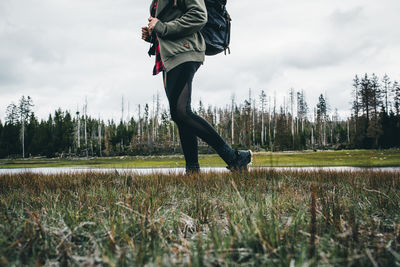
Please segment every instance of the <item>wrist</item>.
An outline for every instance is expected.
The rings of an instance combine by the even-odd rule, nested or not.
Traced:
[[[162,35],[163,31],[164,33],[165,27],[166,27],[164,23],[160,21],[157,21],[155,25],[153,30],[159,35]]]

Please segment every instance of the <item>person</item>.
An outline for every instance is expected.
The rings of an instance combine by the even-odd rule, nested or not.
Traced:
[[[204,63],[206,46],[204,39],[200,31],[207,21],[207,11],[204,0],[153,0],[150,7],[150,15],[147,26],[142,27],[142,39],[153,44],[148,53],[155,56],[155,64],[153,70],[153,76],[163,72],[164,87],[168,99],[171,118],[177,124],[181,145],[186,163],[186,174],[198,173],[200,169],[198,158],[198,146],[197,137],[199,137],[213,148],[226,163],[229,170],[234,171],[248,170],[248,166],[252,160],[252,150],[237,150],[228,145],[225,141],[207,121],[192,112],[191,105],[192,81],[197,70]]]

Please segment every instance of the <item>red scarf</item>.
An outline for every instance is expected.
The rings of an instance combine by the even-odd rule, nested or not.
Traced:
[[[156,59],[155,61],[155,65],[153,69],[153,75],[156,75],[165,70],[165,68],[161,58],[160,52],[160,48],[158,38],[156,37],[154,42],[155,48],[155,55]],[[158,0],[154,0],[152,9],[151,10],[151,16],[155,18],[157,6]]]

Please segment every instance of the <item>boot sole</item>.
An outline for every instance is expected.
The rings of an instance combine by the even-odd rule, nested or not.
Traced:
[[[251,166],[248,166],[253,164],[253,154],[252,150],[248,150],[250,153],[250,162],[246,164],[247,165],[240,168],[233,168],[231,169],[227,167],[227,169],[228,169],[233,172],[238,171],[244,171],[248,172],[250,167]]]
[[[253,164],[253,154],[252,150],[249,150],[250,154],[250,161],[246,166],[246,171],[249,171],[250,167],[251,166],[248,166]]]

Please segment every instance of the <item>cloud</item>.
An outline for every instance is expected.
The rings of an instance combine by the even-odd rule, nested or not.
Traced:
[[[322,42],[310,42],[301,44],[294,49],[289,49],[283,53],[283,63],[290,67],[305,69],[312,69],[321,67],[334,65],[338,66],[354,59],[358,60],[362,59],[365,55],[372,56],[368,51],[374,53],[378,53],[381,48],[380,44],[371,40],[357,40],[348,45],[339,39],[333,39],[331,40],[325,40]]]
[[[400,22],[397,12],[400,7],[399,0],[385,0],[378,2],[370,0],[326,1],[309,0],[303,1],[254,0],[251,5],[243,1],[230,1],[228,6],[233,22],[231,45],[232,55],[208,57],[194,79],[192,102],[196,105],[200,99],[206,104],[222,106],[229,104],[231,95],[235,94],[238,102],[243,102],[248,96],[249,87],[256,96],[263,88],[270,97],[277,91],[278,103],[283,101],[283,97],[292,86],[297,90],[304,89],[311,108],[320,93],[326,91],[333,107],[337,107],[345,113],[349,110],[348,100],[352,77],[357,73],[374,72],[380,75],[387,73],[393,79],[400,79],[397,63],[400,59],[399,40],[396,27]],[[59,107],[73,111],[81,108],[86,96],[89,102],[89,114],[106,118],[120,118],[122,95],[129,104],[131,113],[137,113],[137,105],[152,102],[152,96],[159,92],[164,106],[168,107],[160,75],[154,78],[151,73],[155,59],[147,56],[148,44],[140,40],[140,27],[146,24],[150,1],[112,0],[59,1],[1,0],[0,5],[0,118],[4,118],[5,108],[10,102],[18,100],[21,95],[30,95],[36,104],[35,111],[42,119]]]
[[[342,27],[354,22],[360,19],[367,19],[364,15],[364,8],[361,6],[357,6],[346,10],[337,9],[330,15],[331,23],[336,27],[340,25]]]

